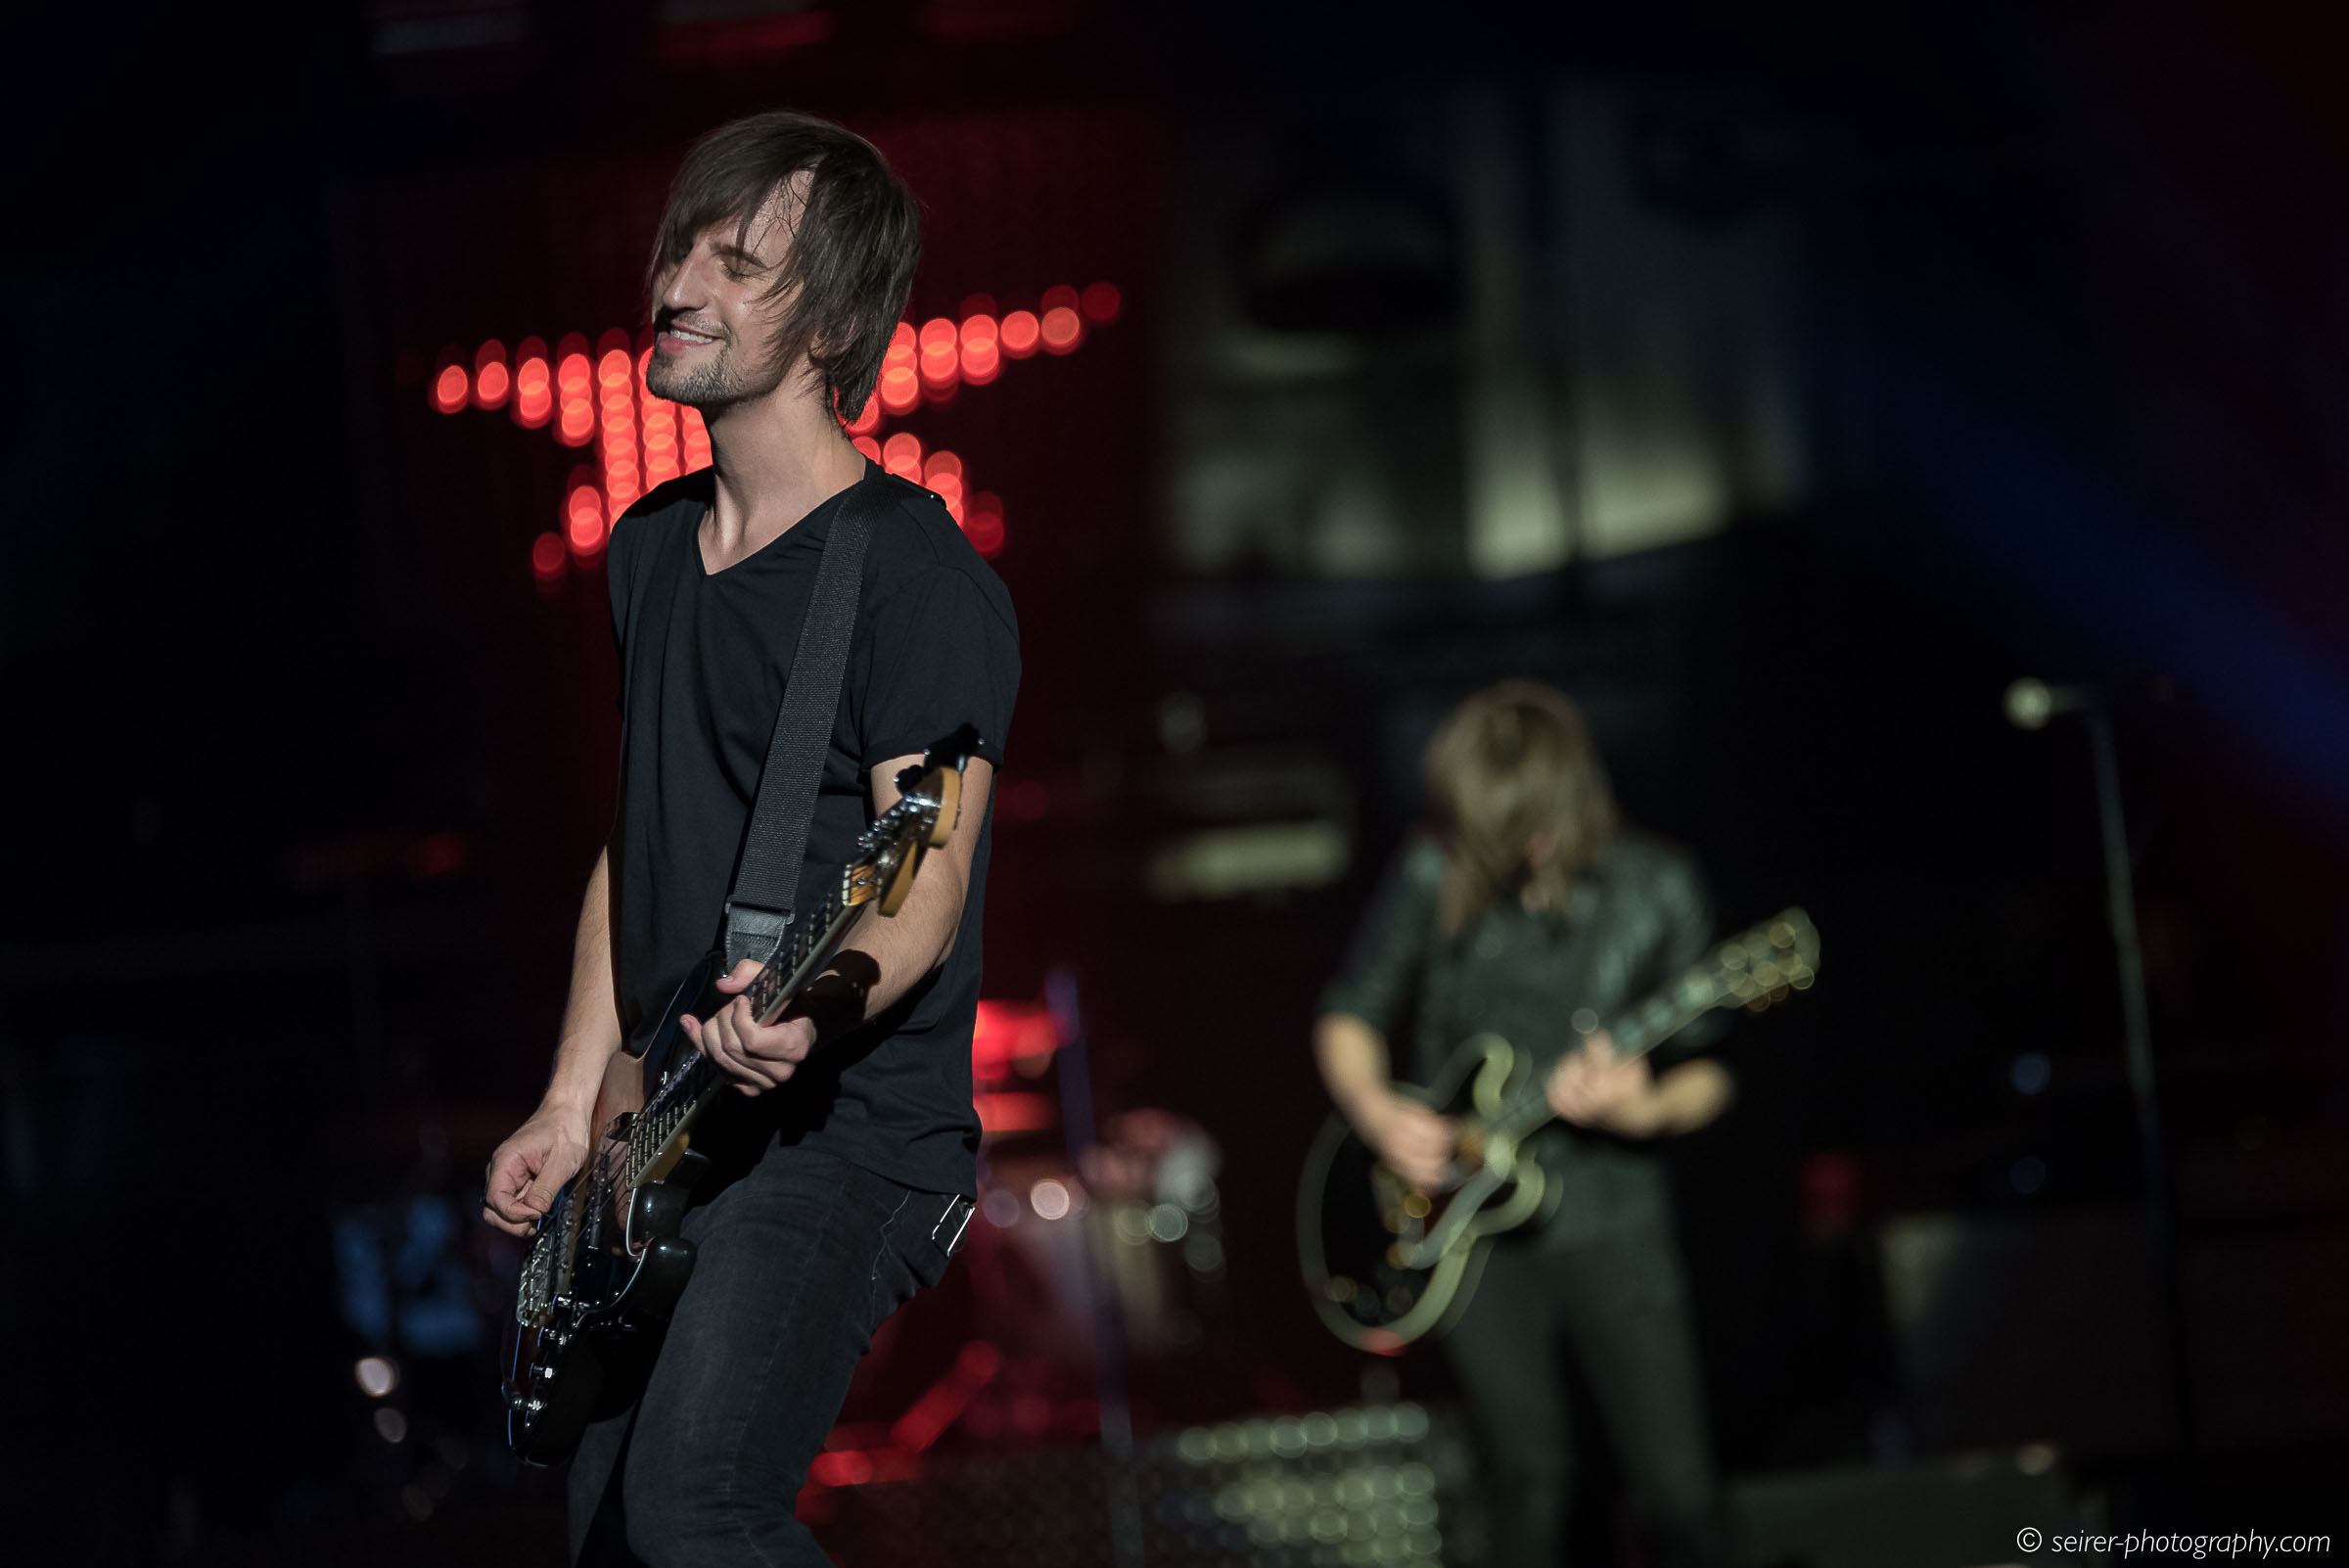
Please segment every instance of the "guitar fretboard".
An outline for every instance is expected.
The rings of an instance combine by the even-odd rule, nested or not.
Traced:
[[[830,957],[861,900],[859,877],[871,878],[861,889],[869,894],[885,884],[909,845],[929,831],[939,809],[936,802],[910,796],[890,808],[860,839],[861,854],[841,871],[821,905],[805,920],[797,920],[743,994],[749,998],[753,1015],[762,1025],[771,1023]],[[696,1051],[669,1072],[644,1109],[627,1126],[622,1186],[633,1187],[660,1162],[673,1140],[726,1084],[724,1075],[705,1056]]]
[[[1773,920],[1724,944],[1708,962],[1692,966],[1678,980],[1616,1019],[1607,1029],[1619,1060],[1633,1060],[1650,1053],[1709,1011],[1726,1006],[1763,1006],[1791,990],[1806,990],[1813,984],[1818,953],[1818,935],[1801,909],[1788,909]],[[1554,1115],[1546,1100],[1546,1083],[1539,1076],[1494,1119],[1494,1129],[1519,1140],[1544,1125]]]

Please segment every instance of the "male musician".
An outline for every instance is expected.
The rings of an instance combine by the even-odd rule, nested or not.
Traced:
[[[1321,1008],[1314,1044],[1324,1082],[1344,1116],[1399,1175],[1432,1191],[1455,1150],[1450,1123],[1392,1087],[1389,1040],[1405,1032],[1404,1075],[1424,1084],[1468,1037],[1492,1030],[1545,1065],[1547,1099],[1562,1120],[1534,1145],[1561,1190],[1555,1211],[1537,1232],[1496,1242],[1473,1299],[1444,1341],[1489,1450],[1501,1566],[1547,1568],[1562,1561],[1574,1457],[1564,1350],[1589,1389],[1639,1515],[1675,1565],[1727,1561],[1685,1288],[1655,1139],[1705,1126],[1727,1106],[1731,1083],[1716,1062],[1692,1059],[1654,1073],[1644,1058],[1619,1060],[1598,1021],[1613,1017],[1703,954],[1713,936],[1707,899],[1691,862],[1656,842],[1620,830],[1612,794],[1578,709],[1559,691],[1513,680],[1472,695],[1442,723],[1423,758],[1434,820],[1400,855]]]
[[[570,1474],[574,1560],[678,1565],[822,1563],[823,1555],[794,1515],[795,1498],[875,1328],[903,1299],[942,1276],[976,1181],[969,1050],[978,994],[990,789],[1020,674],[1015,621],[1006,592],[936,498],[871,471],[841,426],[870,395],[917,264],[919,220],[910,195],[869,144],[834,124],[779,112],[722,126],[694,147],[674,180],[653,254],[651,392],[701,410],[714,463],[643,498],[614,530],[608,569],[622,677],[622,764],[618,820],[588,882],[555,1071],[539,1108],[490,1159],[485,1219],[519,1236],[549,1209],[588,1152],[600,1094],[623,1098],[670,991],[714,944],[829,529],[849,489],[868,480],[899,490],[869,536],[848,665],[799,884],[806,912],[926,744],[970,723],[984,740],[963,784],[959,823],[893,919],[861,918],[804,1005],[761,1027],[742,1000],[686,1027],[695,1044],[766,1113],[773,1132],[747,1170],[684,1222],[697,1262],[640,1402],[589,1428]],[[745,960],[720,987],[739,993],[757,971]]]

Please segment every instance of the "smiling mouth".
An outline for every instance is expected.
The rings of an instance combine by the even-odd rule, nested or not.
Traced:
[[[657,337],[661,342],[678,348],[683,348],[713,345],[719,341],[716,337],[701,333],[671,323],[662,328]]]

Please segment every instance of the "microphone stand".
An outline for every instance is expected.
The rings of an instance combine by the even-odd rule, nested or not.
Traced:
[[[2180,1457],[2189,1459],[2200,1450],[2201,1416],[2198,1385],[2194,1372],[2190,1320],[2178,1237],[2176,1204],[2159,1107],[2142,946],[2138,927],[2132,859],[2126,831],[2111,711],[2102,694],[2089,688],[2053,686],[2026,677],[2007,688],[2006,715],[2019,728],[2040,729],[2054,713],[2079,712],[2088,733],[2096,791],[2107,884],[2107,914],[2114,945],[2125,1026],[2126,1059],[2135,1107],[2147,1207],[2148,1245],[2156,1275]]]

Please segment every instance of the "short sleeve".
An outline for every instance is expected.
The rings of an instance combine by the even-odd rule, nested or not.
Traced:
[[[1417,839],[1406,846],[1389,867],[1355,937],[1339,976],[1323,991],[1318,1011],[1354,1015],[1392,1038],[1423,978],[1435,937],[1443,865],[1442,850],[1429,840]]]
[[[979,732],[978,755],[1000,767],[1020,675],[1016,626],[1007,601],[999,602],[967,573],[948,563],[929,568],[899,585],[876,606],[871,623],[872,652],[858,712],[861,767],[869,768],[896,757],[916,754],[967,723]]]

